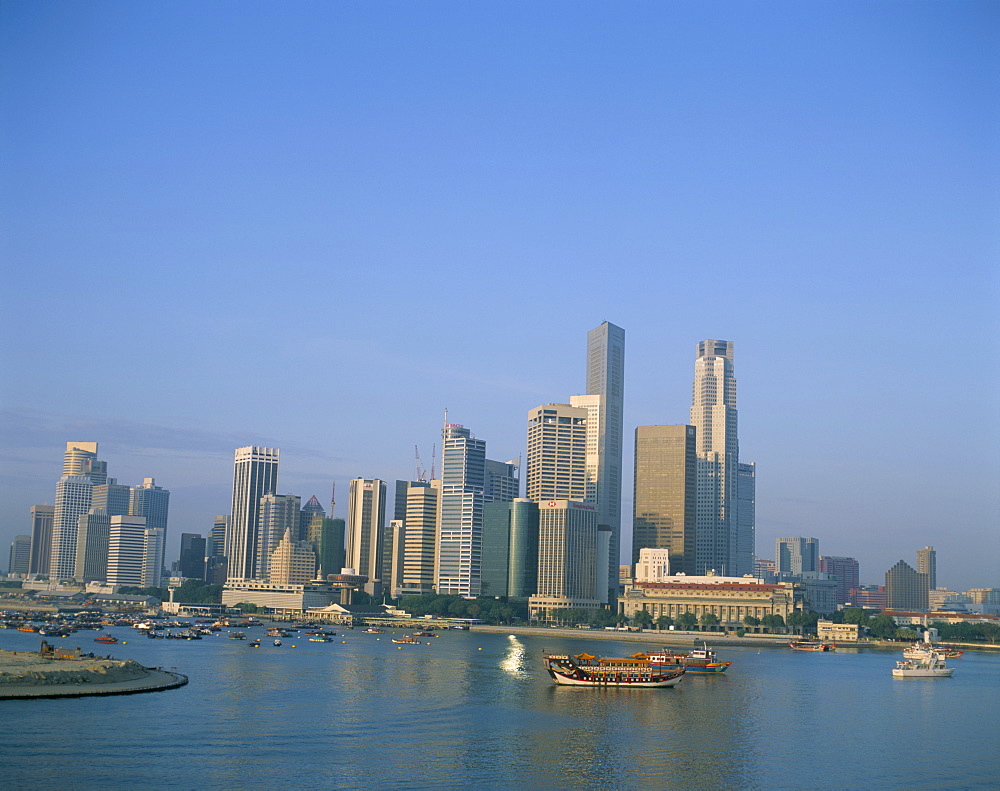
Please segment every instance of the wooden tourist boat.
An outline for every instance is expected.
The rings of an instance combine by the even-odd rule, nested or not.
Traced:
[[[597,657],[584,653],[574,655],[552,654],[544,653],[543,658],[544,666],[556,684],[572,686],[631,687],[643,688],[671,687],[680,682],[686,671],[681,667],[654,664],[651,660],[632,657]]]

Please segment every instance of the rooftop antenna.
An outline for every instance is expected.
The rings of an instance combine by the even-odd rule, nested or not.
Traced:
[[[335,488],[336,484],[334,480],[331,486],[330,516],[331,519],[334,518],[335,500]]]
[[[436,443],[432,445],[432,452],[431,475],[431,480],[435,480],[435,471],[436,449]]]

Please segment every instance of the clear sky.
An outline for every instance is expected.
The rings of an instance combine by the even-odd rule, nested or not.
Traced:
[[[583,392],[586,331],[606,320],[626,328],[626,469],[635,425],[687,423],[696,343],[709,337],[735,341],[742,459],[758,462],[757,555],[772,558],[778,536],[816,536],[822,554],[858,557],[863,583],[882,583],[885,569],[929,543],[938,550],[938,584],[954,588],[1000,586],[1000,371],[998,353],[1000,218],[1000,5],[994,2],[131,2],[7,0],[0,7],[0,180],[2,184],[2,467],[0,471],[0,568],[13,535],[29,532],[28,507],[53,501],[65,441],[98,441],[111,475],[130,485],[150,476],[172,492],[168,560],[175,558],[180,532],[208,532],[215,514],[229,512],[234,447],[252,444],[281,448],[280,491],[327,501],[334,480],[343,516],[349,478],[412,478],[415,444],[428,468],[444,411],[487,441],[488,456],[504,460],[524,454],[527,409]]]

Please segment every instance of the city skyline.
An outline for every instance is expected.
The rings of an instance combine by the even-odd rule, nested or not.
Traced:
[[[738,349],[740,456],[756,462],[756,548],[760,556],[781,536],[816,536],[830,555],[858,558],[866,584],[924,545],[936,547],[938,584],[963,588],[997,585],[1000,369],[986,341],[996,337],[998,308],[995,98],[1000,93],[991,40],[1000,12],[993,4],[873,4],[861,7],[723,4],[713,12],[683,4],[618,9],[558,4],[496,9],[456,5],[307,6],[235,16],[217,5],[181,3],[156,9],[112,1],[100,4],[4,3],[3,161],[7,285],[1,320],[0,537],[6,545],[30,528],[30,506],[53,502],[61,449],[72,439],[98,441],[114,476],[133,487],[150,475],[171,494],[167,558],[176,557],[181,533],[208,533],[213,517],[231,510],[232,449],[249,446],[282,448],[281,492],[327,500],[336,481],[344,517],[348,480],[413,480],[413,445],[427,468],[445,410],[488,442],[493,460],[525,456],[524,414],[536,405],[585,394],[579,356],[584,333],[607,319],[628,332],[622,452],[624,534],[630,529],[634,427],[687,424],[691,399],[691,349],[704,338],[728,338]]]

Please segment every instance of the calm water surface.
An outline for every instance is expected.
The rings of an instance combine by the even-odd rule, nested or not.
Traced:
[[[641,690],[560,688],[551,683],[540,664],[541,649],[623,656],[642,648],[632,643],[449,632],[417,645],[392,645],[390,636],[350,631],[323,645],[289,637],[279,649],[266,636],[258,650],[222,635],[194,642],[144,639],[129,629],[110,629],[122,642],[111,647],[92,643],[92,632],[80,632],[58,643],[180,670],[190,676],[190,685],[174,691],[121,697],[0,702],[5,735],[0,743],[0,787],[7,789],[100,788],[259,789],[311,788],[455,789],[473,787],[497,789],[854,789],[859,788],[1000,789],[1000,655],[969,652],[954,661],[954,678],[893,680],[889,674],[898,654],[874,650],[813,654],[780,649],[720,648],[734,666],[722,676],[688,676],[675,689]],[[36,650],[38,636],[0,629],[0,649]]]

